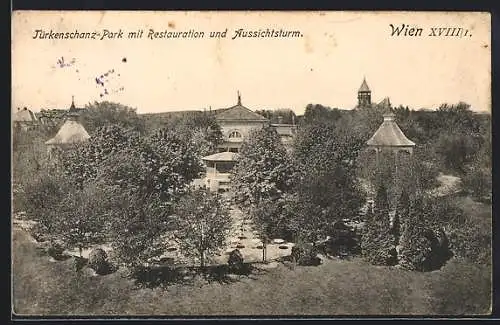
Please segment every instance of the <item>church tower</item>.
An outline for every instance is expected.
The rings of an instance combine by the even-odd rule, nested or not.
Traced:
[[[368,86],[365,78],[364,77],[362,84],[359,89],[358,92],[358,107],[362,108],[371,106],[371,91]]]

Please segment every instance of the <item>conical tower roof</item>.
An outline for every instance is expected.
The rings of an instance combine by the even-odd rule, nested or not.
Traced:
[[[397,124],[394,119],[395,115],[393,113],[389,113],[384,115],[384,120],[378,129],[373,135],[367,142],[367,146],[388,147],[414,147],[415,143],[407,138],[401,130]]]
[[[358,91],[359,92],[369,92],[371,91],[368,86],[365,78],[364,78],[362,83]]]
[[[73,144],[85,141],[90,138],[90,136],[83,126],[79,122],[72,120],[67,120],[62,126],[58,132],[55,137],[45,142],[45,144],[50,145],[58,145]]]

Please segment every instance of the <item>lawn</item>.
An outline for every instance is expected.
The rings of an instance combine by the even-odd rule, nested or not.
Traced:
[[[88,272],[78,274],[72,270],[71,260],[53,262],[39,251],[23,230],[13,229],[13,279],[14,311],[19,314],[28,315],[236,315],[417,315],[433,314],[464,315],[490,313],[491,269],[451,260],[442,270],[428,273],[409,272],[394,268],[372,266],[357,259],[349,261],[325,260],[322,265],[315,267],[296,267],[292,269],[283,265],[228,283],[213,282],[202,285],[171,285],[165,289],[157,287],[153,289],[139,288],[130,280],[123,277],[120,272],[104,276],[94,276]]]

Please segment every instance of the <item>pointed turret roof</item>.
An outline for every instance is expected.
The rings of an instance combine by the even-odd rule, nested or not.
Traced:
[[[74,96],[72,96],[72,102],[70,107],[69,110],[75,110],[76,108],[74,101]]]
[[[67,120],[62,126],[56,135],[51,139],[45,142],[45,144],[50,145],[58,145],[73,144],[85,141],[91,137],[82,125],[76,121],[72,120]]]
[[[365,78],[364,78],[362,83],[358,91],[359,92],[370,92],[370,90],[368,86]]]
[[[379,105],[384,108],[388,108],[390,109],[392,107],[390,102],[390,98],[389,97],[385,97],[378,105]]]
[[[395,115],[393,113],[389,113],[384,115],[384,120],[378,129],[374,134],[367,142],[367,146],[388,147],[411,147],[415,146],[415,143],[407,138],[401,130],[397,124],[394,119]]]

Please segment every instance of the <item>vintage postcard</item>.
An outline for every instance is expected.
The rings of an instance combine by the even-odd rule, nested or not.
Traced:
[[[14,316],[118,316],[179,317],[210,316],[271,317],[452,315],[458,317],[492,313],[491,16],[484,12],[398,12],[312,11],[294,12],[136,11],[14,11],[12,17],[12,311]]]

